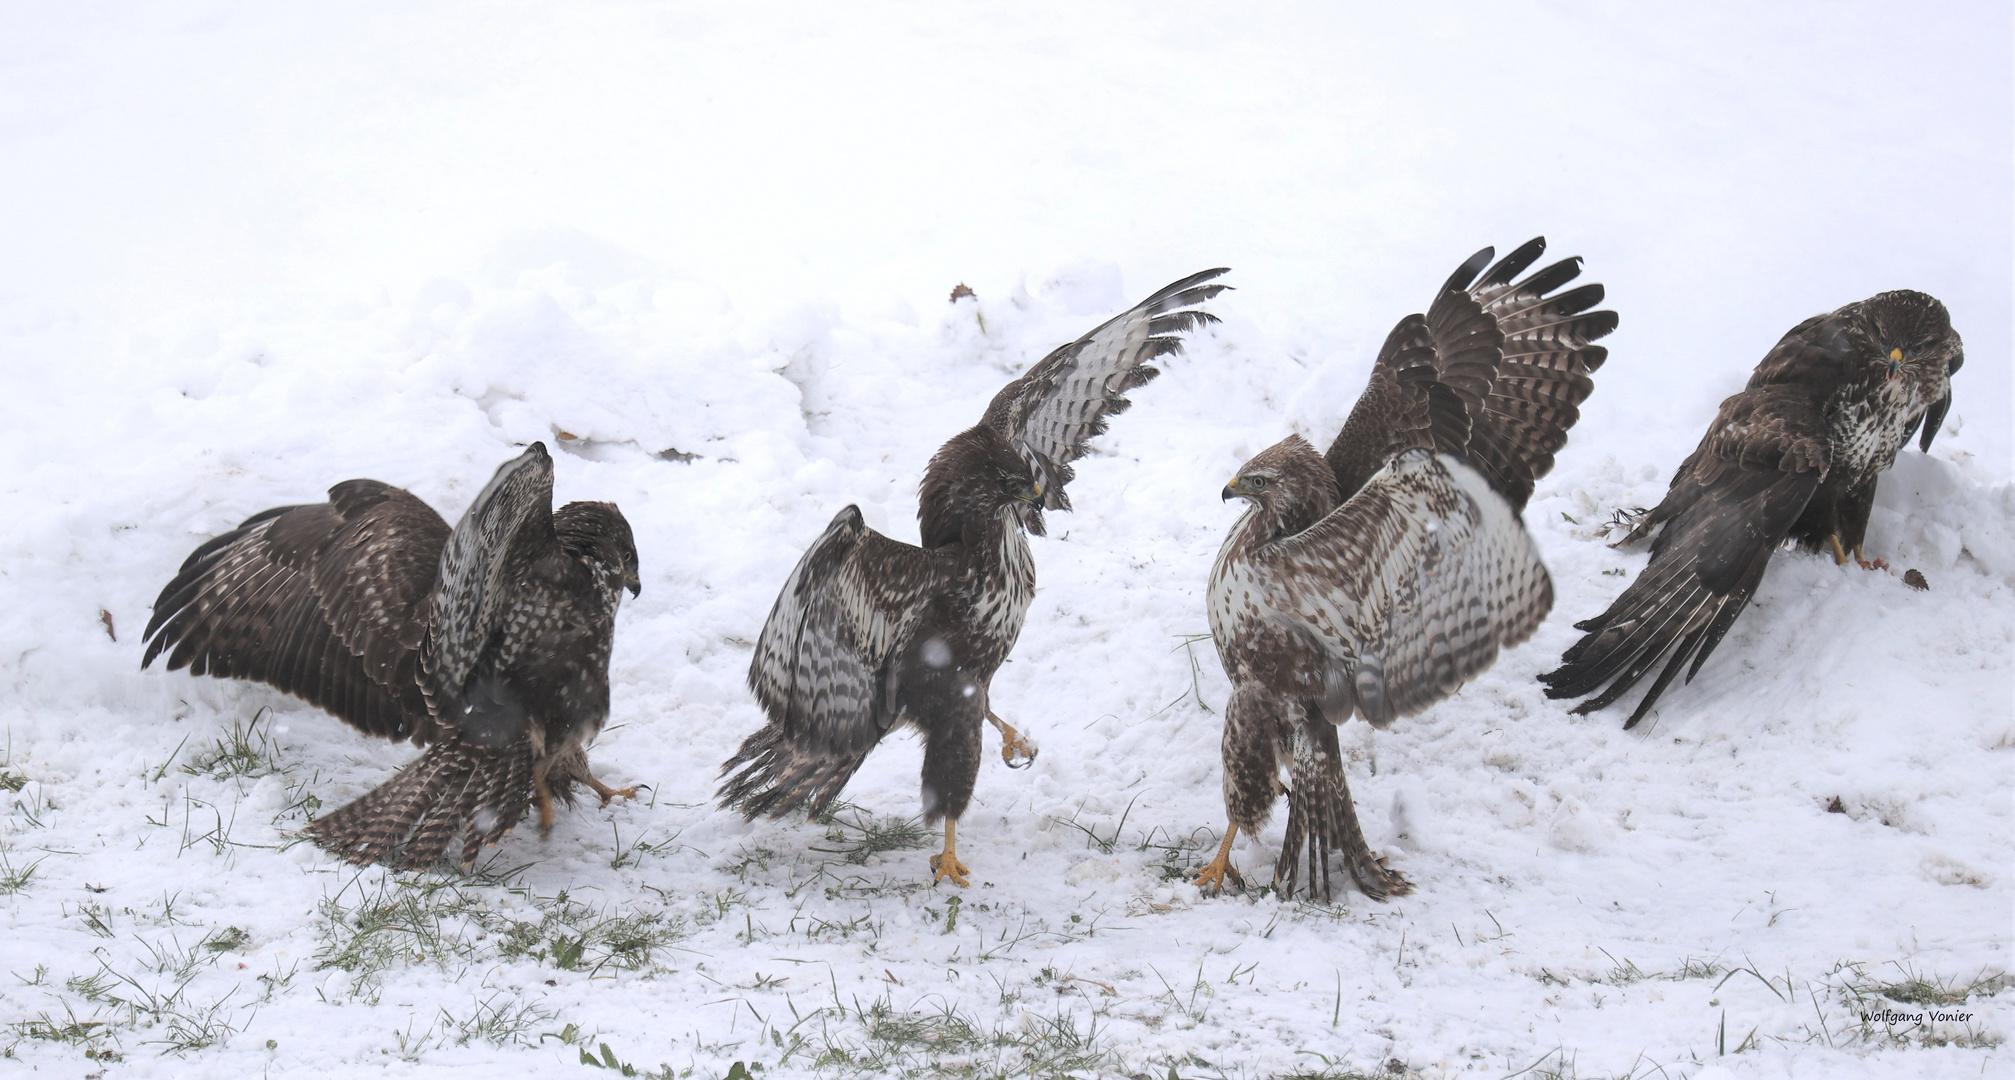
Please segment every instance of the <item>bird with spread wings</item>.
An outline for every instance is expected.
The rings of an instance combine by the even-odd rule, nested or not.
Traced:
[[[195,549],[153,606],[142,668],[166,651],[168,669],[262,682],[314,704],[366,733],[425,746],[423,754],[375,790],[309,824],[315,842],[349,861],[418,870],[442,862],[457,841],[464,867],[536,806],[542,834],[550,830],[555,798],[571,803],[574,784],[586,785],[607,800],[636,793],[605,786],[588,771],[585,748],[601,729],[609,708],[608,664],[621,591],[641,592],[631,528],[613,503],[577,502],[552,510],[553,464],[543,444],[503,465],[452,530],[435,511],[406,491],[372,480],[349,480],[332,487],[327,503],[271,508]]]
[[[1329,893],[1329,852],[1338,850],[1359,887],[1375,900],[1410,892],[1411,884],[1371,851],[1362,834],[1343,771],[1337,727],[1356,714],[1382,729],[1447,697],[1532,633],[1552,606],[1552,585],[1519,514],[1576,420],[1607,350],[1594,344],[1618,325],[1613,311],[1589,311],[1604,298],[1599,283],[1555,293],[1580,274],[1579,258],[1563,260],[1516,281],[1545,251],[1538,237],[1491,266],[1492,249],[1484,248],[1455,271],[1427,311],[1401,319],[1377,355],[1369,383],[1326,455],[1297,434],[1243,464],[1222,495],[1249,503],[1222,546],[1208,580],[1209,623],[1232,686],[1222,741],[1223,789],[1229,823],[1218,852],[1195,882],[1213,890],[1238,877],[1229,859],[1234,838],[1264,826],[1288,776],[1286,836],[1275,869],[1276,888],[1292,896],[1306,847],[1310,893]]]
[[[1621,545],[1655,535],[1649,564],[1605,613],[1575,625],[1586,635],[1564,653],[1561,667],[1540,677],[1550,698],[1593,696],[1572,711],[1581,715],[1606,707],[1636,684],[1661,658],[1670,658],[1623,726],[1631,729],[1647,714],[1683,667],[1690,683],[1758,589],[1773,552],[1790,539],[1806,552],[1828,551],[1839,565],[1853,558],[1863,569],[1886,569],[1885,563],[1863,559],[1862,547],[1879,478],[1921,425],[1920,449],[1928,453],[1951,402],[1950,376],[1964,364],[1963,346],[1941,301],[1921,292],[1899,289],[1800,322],[1757,365],[1745,390],[1725,400],[1695,452],[1682,463],[1658,507],[1638,512]]]
[[[1185,277],[1047,357],[995,395],[980,423],[946,442],[929,461],[919,495],[920,546],[895,541],[868,528],[854,505],[841,510],[789,575],[757,641],[747,680],[768,719],[722,767],[719,801],[747,818],[823,813],[881,738],[901,722],[923,731],[921,802],[927,824],[944,823],[944,848],[929,860],[936,880],[966,886],[968,870],[957,857],[955,824],[967,808],[979,769],[983,722],[1000,728],[1009,764],[1034,749],[991,710],[990,682],[1020,633],[1034,590],[1034,564],[1023,531],[1043,535],[1043,511],[1071,508],[1064,490],[1090,439],[1105,430],[1108,418],[1130,406],[1124,394],[1160,374],[1149,362],[1182,349],[1182,333],[1215,320],[1198,306],[1223,290],[1221,267]]]

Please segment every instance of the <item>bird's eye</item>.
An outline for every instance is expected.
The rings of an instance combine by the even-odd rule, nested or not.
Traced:
[[[1253,476],[1246,479],[1242,484],[1250,490],[1257,491],[1263,490],[1269,485],[1270,481],[1268,477],[1262,476]]]

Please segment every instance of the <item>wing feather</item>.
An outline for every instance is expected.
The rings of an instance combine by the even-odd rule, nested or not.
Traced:
[[[1149,382],[1160,373],[1148,361],[1182,350],[1182,335],[1218,320],[1197,306],[1230,287],[1212,281],[1229,270],[1218,268],[1197,273],[1167,285],[1138,305],[1052,353],[995,395],[982,420],[1014,444],[1030,462],[1043,488],[1044,508],[1069,510],[1070,502],[1063,488],[1075,474],[1070,463],[1084,455],[1090,439],[1106,430],[1107,419],[1131,406],[1124,393]]]
[[[800,560],[783,587],[759,637],[747,679],[769,719],[722,768],[721,803],[750,816],[778,816],[800,809],[821,812],[897,718],[887,698],[886,671],[890,657],[933,598],[952,586],[947,557],[887,538],[867,528],[856,506],[842,510]]]
[[[1605,613],[1577,624],[1585,636],[1563,654],[1561,666],[1541,676],[1549,698],[1579,697],[1603,691],[1575,708],[1582,715],[1604,708],[1628,691],[1669,651],[1667,665],[1624,724],[1632,728],[1647,714],[1687,661],[1690,682],[1761,584],[1771,553],[1782,544],[1819,485],[1823,469],[1823,434],[1814,442],[1818,411],[1808,392],[1758,388],[1729,399],[1698,450],[1681,466],[1665,499],[1641,520],[1629,538],[1640,538],[1657,529],[1650,563]]]
[[[144,668],[166,651],[168,670],[262,682],[301,698],[372,735],[426,742],[434,730],[424,697],[412,674],[412,658],[423,633],[426,603],[448,527],[433,510],[403,490],[370,480],[351,480],[332,488],[328,503],[274,508],[247,519],[235,530],[199,546],[160,594],[145,633]]]
[[[1593,385],[1589,375],[1606,361],[1606,350],[1591,343],[1613,331],[1618,322],[1613,311],[1588,311],[1605,297],[1602,285],[1589,284],[1548,296],[1580,275],[1580,259],[1570,257],[1516,281],[1545,251],[1544,237],[1533,239],[1487,269],[1494,250],[1481,249],[1452,274],[1425,315],[1402,319],[1376,360],[1370,385],[1326,455],[1346,498],[1400,452],[1419,447],[1462,456],[1519,510],[1538,479],[1548,472]]]
[[[1330,698],[1325,710],[1336,723],[1348,717],[1345,700],[1379,728],[1443,699],[1493,663],[1498,652],[1526,640],[1552,606],[1551,581],[1516,512],[1476,469],[1453,457],[1416,450],[1402,455],[1315,526],[1256,549],[1250,571],[1263,585],[1264,615],[1319,643],[1332,666],[1325,682]]]
[[[467,710],[463,695],[490,636],[513,603],[515,593],[506,579],[509,566],[526,564],[544,553],[559,552],[559,542],[552,523],[553,463],[542,442],[535,442],[521,455],[500,467],[462,516],[440,553],[438,574],[432,591],[428,631],[421,647],[420,666],[424,684],[439,721],[452,727]]]

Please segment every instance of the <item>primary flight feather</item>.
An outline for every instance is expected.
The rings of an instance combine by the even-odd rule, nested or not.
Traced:
[[[856,506],[842,509],[788,576],[758,640],[747,678],[767,720],[723,766],[719,802],[749,817],[824,812],[881,737],[903,722],[921,729],[926,740],[920,790],[926,823],[944,822],[945,848],[930,860],[936,879],[967,885],[966,869],[956,855],[955,827],[975,788],[984,722],[1002,728],[1005,758],[1033,751],[991,709],[990,680],[1016,642],[1034,592],[1034,563],[1023,531],[1042,534],[1044,510],[1070,508],[1064,489],[1090,440],[1131,403],[1124,395],[1159,374],[1149,362],[1181,348],[1181,333],[1213,320],[1198,307],[1227,287],[1213,281],[1227,271],[1215,268],[1171,283],[1135,307],[1052,353],[994,396],[980,423],[952,438],[933,454],[919,496],[920,545],[897,542],[866,527]]]

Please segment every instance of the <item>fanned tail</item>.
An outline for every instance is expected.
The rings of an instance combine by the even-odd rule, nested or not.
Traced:
[[[524,816],[534,793],[533,757],[528,745],[495,750],[474,746],[457,737],[434,745],[376,789],[311,823],[306,831],[319,846],[354,864],[378,863],[397,869],[427,869],[444,861],[456,840],[462,844],[457,859],[464,868],[472,865],[482,849],[496,842]]]
[[[761,816],[775,820],[800,809],[814,818],[823,813],[864,760],[873,743],[855,752],[840,748],[814,748],[794,744],[777,725],[769,724],[747,738],[733,757],[723,764],[719,775],[725,779],[716,795],[719,806],[741,813],[746,821]]]
[[[1341,851],[1354,880],[1369,898],[1380,901],[1411,892],[1412,884],[1386,866],[1385,860],[1371,851],[1362,834],[1342,768],[1342,760],[1335,727],[1319,717],[1304,718],[1294,734],[1285,838],[1275,869],[1275,883],[1282,896],[1292,896],[1299,883],[1300,862],[1306,852],[1309,896],[1314,900],[1319,881],[1323,900],[1331,898],[1329,852]]]

